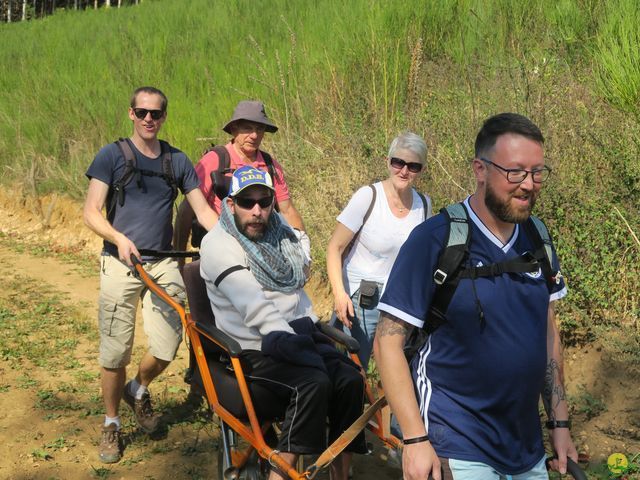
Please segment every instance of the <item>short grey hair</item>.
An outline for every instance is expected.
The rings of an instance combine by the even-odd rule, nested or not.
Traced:
[[[406,132],[402,133],[392,140],[388,154],[389,158],[393,157],[397,151],[402,149],[409,150],[418,156],[422,164],[426,165],[427,145],[422,137],[412,132]]]

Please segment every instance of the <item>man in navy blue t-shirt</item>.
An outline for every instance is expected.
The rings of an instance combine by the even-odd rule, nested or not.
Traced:
[[[567,294],[566,286],[559,272],[552,283],[540,271],[461,277],[446,311],[446,321],[428,336],[409,367],[402,351],[405,341],[412,328],[423,328],[437,288],[433,276],[449,233],[448,219],[441,213],[417,227],[401,249],[378,307],[382,313],[375,340],[374,350],[384,389],[391,407],[398,419],[404,436],[403,473],[406,480],[423,480],[429,477],[461,480],[546,479],[545,457],[538,408],[540,394],[547,412],[553,446],[558,457],[553,466],[565,473],[567,455],[577,461],[577,454],[569,433],[568,410],[563,382],[562,350],[554,313],[554,302]],[[472,165],[477,185],[476,192],[463,202],[469,217],[470,242],[463,267],[472,268],[503,263],[533,252],[536,247],[521,225],[529,218],[542,185],[551,170],[545,165],[542,132],[528,119],[518,114],[504,113],[487,119],[477,137]],[[553,250],[553,264],[559,264]]]
[[[174,358],[181,340],[182,325],[177,313],[156,297],[131,272],[131,254],[142,260],[139,249],[171,250],[173,204],[176,187],[182,191],[203,226],[208,230],[214,225],[216,217],[201,193],[195,170],[186,155],[168,144],[158,141],[158,133],[167,116],[167,97],[154,87],[141,87],[136,90],[131,98],[129,117],[133,123],[133,134],[126,142],[135,158],[134,176],[124,186],[124,196],[118,197],[113,187],[121,181],[126,164],[124,155],[119,146],[113,143],[101,148],[86,173],[90,181],[84,208],[84,218],[86,225],[104,239],[101,263],[101,279],[99,311],[101,381],[106,414],[98,456],[104,463],[115,463],[121,458],[119,404],[122,398],[133,408],[138,425],[147,433],[153,433],[158,427],[158,416],[154,413],[147,388],[150,382],[159,375]],[[178,301],[184,302],[184,286],[175,260],[144,257],[147,271],[156,282]],[[141,298],[144,325],[149,347],[140,362],[136,377],[126,384],[126,366],[130,361],[134,338],[136,309]],[[107,218],[101,213],[107,202]],[[167,173],[170,166],[173,176]],[[169,152],[171,160],[167,162]]]

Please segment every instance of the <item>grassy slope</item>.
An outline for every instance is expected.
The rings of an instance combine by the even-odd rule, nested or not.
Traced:
[[[206,143],[226,140],[219,129],[239,98],[262,98],[282,130],[264,143],[283,162],[295,199],[311,231],[318,271],[322,269],[326,242],[336,214],[357,187],[384,175],[383,158],[389,139],[406,127],[426,136],[431,147],[430,168],[420,186],[433,197],[436,208],[460,198],[473,189],[467,163],[481,119],[499,111],[519,111],[532,117],[546,133],[550,165],[554,167],[553,181],[547,186],[538,210],[551,226],[573,294],[564,305],[566,331],[592,335],[591,325],[633,324],[637,319],[638,248],[616,207],[637,233],[640,229],[637,196],[640,189],[638,102],[640,67],[637,45],[638,8],[634,1],[565,0],[555,1],[404,0],[396,3],[369,0],[301,2],[289,0],[218,2],[195,0],[187,2],[156,1],[129,8],[59,14],[41,21],[0,27],[0,165],[4,181],[29,178],[38,192],[55,189],[80,198],[87,184],[81,175],[99,146],[130,131],[124,114],[130,90],[141,84],[159,85],[170,97],[170,117],[163,134],[196,160]]]

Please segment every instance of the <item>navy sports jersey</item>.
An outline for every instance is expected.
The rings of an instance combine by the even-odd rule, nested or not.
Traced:
[[[517,474],[530,470],[544,455],[538,407],[538,402],[543,386],[547,360],[546,339],[549,301],[563,297],[567,291],[562,278],[551,290],[539,270],[533,273],[505,273],[499,276],[461,279],[447,311],[447,322],[431,334],[412,362],[411,368],[420,408],[432,444],[440,457],[483,462],[506,474]],[[442,213],[416,227],[400,251],[379,304],[379,309],[417,327],[423,326],[435,289],[433,274],[448,233],[448,220]],[[506,246],[486,228],[472,210],[467,197],[464,203],[469,213],[471,238],[468,266],[492,265],[534,250],[533,244],[518,225]],[[481,322],[480,308],[485,316]]]
[[[157,176],[145,176],[141,177],[145,188],[141,188],[137,183],[135,175],[125,188],[125,201],[123,206],[116,205],[112,226],[129,238],[138,249],[167,250],[171,248],[172,236],[173,199],[171,188],[164,178]],[[121,178],[125,167],[125,159],[119,148],[114,142],[101,148],[85,174],[89,179],[95,178],[111,186],[116,181]],[[199,182],[193,166],[187,156],[178,149],[171,147],[173,171],[177,187],[185,194],[198,187]],[[162,173],[162,154],[156,158],[151,158],[144,155],[136,148],[133,142],[129,142],[136,157],[136,168]],[[117,246],[105,240],[103,253],[118,257]]]

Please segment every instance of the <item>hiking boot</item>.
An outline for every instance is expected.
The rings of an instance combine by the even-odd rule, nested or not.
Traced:
[[[120,436],[120,432],[117,428],[116,424],[112,423],[102,428],[102,438],[99,447],[99,457],[102,462],[108,464],[117,462],[121,459]]]
[[[145,433],[150,434],[155,432],[159,425],[159,416],[154,413],[149,393],[145,392],[141,399],[137,399],[129,393],[129,383],[125,386],[123,398],[126,403],[130,406],[134,413],[138,425]]]

